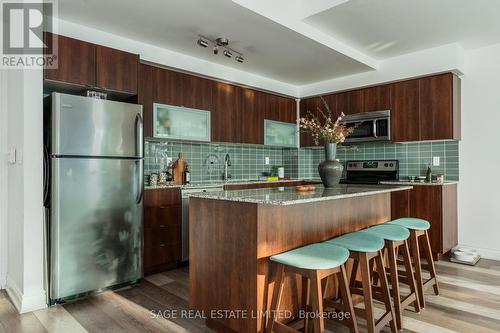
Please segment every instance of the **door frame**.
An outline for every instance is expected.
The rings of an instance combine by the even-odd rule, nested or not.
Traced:
[[[7,142],[8,138],[8,127],[7,123],[8,119],[7,101],[8,95],[6,92],[7,86],[7,70],[0,70],[0,289],[4,289],[6,285],[7,265],[8,256],[7,255],[8,248],[7,243],[7,223],[8,195],[7,196],[8,187],[7,154],[8,146]]]

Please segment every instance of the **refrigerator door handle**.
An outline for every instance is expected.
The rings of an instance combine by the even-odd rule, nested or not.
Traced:
[[[49,184],[49,174],[50,176],[49,167],[49,155],[48,150],[46,146],[44,146],[44,150],[43,171],[43,175],[44,179],[43,186],[44,193],[43,194],[43,201],[45,206],[49,205],[48,204]]]
[[[139,157],[143,157],[143,121],[141,113],[137,113],[135,121],[135,126],[136,146],[136,156]]]
[[[143,198],[144,184],[143,165],[143,160],[139,160],[139,180],[138,193],[136,198],[136,202],[137,204],[141,203],[141,202]]]

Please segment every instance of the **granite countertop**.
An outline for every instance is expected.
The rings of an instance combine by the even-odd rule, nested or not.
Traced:
[[[281,183],[295,182],[310,181],[319,181],[321,180],[297,179],[280,179],[282,180],[272,181],[248,180],[236,180],[224,181],[202,182],[197,182],[185,185],[166,184],[162,185],[150,186],[145,186],[144,188],[145,190],[152,189],[161,189],[176,188],[187,189],[197,187],[203,187],[207,188],[214,187],[222,187],[226,185],[245,185],[258,184]]]
[[[380,184],[385,185],[398,185],[419,186],[443,186],[447,185],[458,184],[458,181],[446,181],[442,183],[432,182],[431,183],[414,181],[413,182],[406,180],[402,180],[398,181],[384,181],[380,182]]]
[[[234,191],[223,191],[191,194],[190,197],[242,202],[275,205],[289,205],[313,202],[324,201],[386,193],[411,189],[413,186],[387,185],[339,185],[331,189],[326,189],[321,185],[316,185],[316,192],[306,193],[297,192],[294,187],[244,190]]]

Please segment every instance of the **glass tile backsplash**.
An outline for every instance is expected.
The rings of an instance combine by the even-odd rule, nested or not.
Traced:
[[[339,146],[337,150],[337,159],[343,163],[350,160],[391,159],[399,160],[400,164],[400,178],[404,178],[408,176],[425,176],[427,168],[430,164],[433,174],[444,174],[446,180],[459,180],[459,141],[437,141],[435,142],[395,143],[373,143],[359,144],[351,146]],[[306,148],[304,149],[290,149],[283,152],[283,158],[285,170],[290,169],[290,176],[301,178],[318,178],[317,165],[324,160],[324,153],[323,149],[317,148]],[[433,157],[439,157],[440,162],[438,166],[432,166],[432,161]]]
[[[248,180],[257,179],[264,172],[270,172],[273,166],[283,166],[285,170],[285,176],[292,178],[310,179],[319,178],[317,166],[324,158],[324,151],[320,148],[279,148],[254,145],[207,143],[162,142],[145,141],[145,174],[160,172],[168,157],[175,161],[178,157],[179,152],[183,152],[190,167],[191,177],[193,182],[213,181],[222,179],[225,155],[229,153],[231,161],[229,172],[234,180]],[[373,143],[359,144],[352,146],[338,146],[337,157],[342,163],[349,160],[382,159],[396,159],[400,161],[400,174],[402,178],[412,175],[425,176],[428,164],[432,164],[432,157],[440,157],[440,166],[430,166],[434,174],[444,174],[446,180],[458,180],[459,166],[458,141],[439,141],[435,142],[397,143]],[[265,163],[265,158],[269,156],[269,164]]]
[[[224,167],[224,159],[226,154],[230,155],[231,165],[228,170],[232,180],[253,180],[258,179],[262,172],[271,172],[272,166],[282,166],[282,148],[277,148],[253,145],[212,143],[159,142],[145,141],[145,174],[155,173],[161,170],[165,170],[164,166],[168,157],[175,161],[181,151],[184,155],[184,157],[188,163],[192,182],[203,182],[221,180],[223,175]],[[269,159],[269,164],[265,164],[267,156]]]

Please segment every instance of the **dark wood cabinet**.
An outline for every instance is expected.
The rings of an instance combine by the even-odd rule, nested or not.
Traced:
[[[450,72],[445,74],[428,77],[420,79],[420,120],[421,126],[420,130],[421,140],[460,139],[460,79]]]
[[[139,55],[85,42],[80,40],[58,35],[56,39],[57,43],[58,69],[44,69],[44,79],[56,82],[62,84],[67,84],[100,89],[115,93],[120,93],[128,96],[137,94],[138,90],[138,81],[139,59]],[[53,41],[52,34],[45,33],[44,39],[49,45],[49,49],[53,47],[52,43]],[[75,88],[71,90],[75,93]]]
[[[241,93],[240,100],[240,107],[236,109],[239,111],[237,116],[240,128],[240,135],[235,137],[242,143],[255,144],[264,144],[264,120],[266,116],[267,100],[267,94],[259,91],[244,88],[238,91]]]
[[[155,67],[143,64],[140,64],[139,68],[138,83],[138,94],[137,99],[139,104],[143,106],[143,124],[144,137],[153,137],[153,78]]]
[[[106,90],[124,92],[132,94],[137,94],[138,78],[139,56],[119,50],[97,45],[96,48],[96,86]]]
[[[420,83],[418,79],[411,80],[394,83],[392,88],[391,123],[392,140],[395,142],[416,141],[420,140]]]
[[[242,137],[241,132],[241,104],[242,88],[237,86],[220,82],[216,82],[214,89],[214,96],[213,100],[214,104],[214,108],[212,112],[211,121],[212,141],[219,142],[228,142],[235,143],[240,142]]]
[[[198,109],[207,111],[211,111],[213,108],[213,93],[215,82],[211,80],[204,78],[186,74],[181,74],[181,84],[183,88],[181,92],[182,98],[182,106],[190,108]]]
[[[361,89],[356,90],[344,92],[337,94],[337,111],[339,114],[343,112],[345,115],[349,114],[360,113],[364,111],[364,91],[365,90]]]
[[[432,225],[429,234],[433,254],[436,259],[440,258],[451,250],[458,243],[457,224],[457,184],[451,184],[439,186],[415,185],[412,190],[391,193],[391,218],[412,217],[425,219]]]
[[[144,275],[152,274],[176,267],[181,259],[181,236],[182,214],[180,189],[150,189],[145,191],[144,196]]]
[[[83,86],[95,86],[96,82],[96,45],[79,40],[59,35],[56,39],[58,44],[57,47],[58,65],[57,69],[44,69],[44,79]],[[53,41],[53,37],[52,33],[44,32],[44,40],[50,50],[56,45],[52,45]]]
[[[279,121],[283,122],[296,123],[297,113],[297,107],[295,99],[264,93],[260,93],[266,96],[265,109],[265,119]]]
[[[378,86],[367,88],[363,90],[363,112],[377,111],[390,110],[391,106],[392,86],[390,85],[381,85]]]
[[[318,108],[324,108],[322,103],[323,103],[320,97],[312,97],[310,98],[302,99],[300,102],[300,118],[308,118],[312,115],[315,117],[320,117]],[[311,147],[318,146],[314,142],[311,134],[307,132],[300,128],[300,147]]]
[[[168,70],[156,67],[154,70],[153,97],[153,101],[158,103],[171,105],[182,106],[183,102],[182,93],[182,74],[178,72]]]

